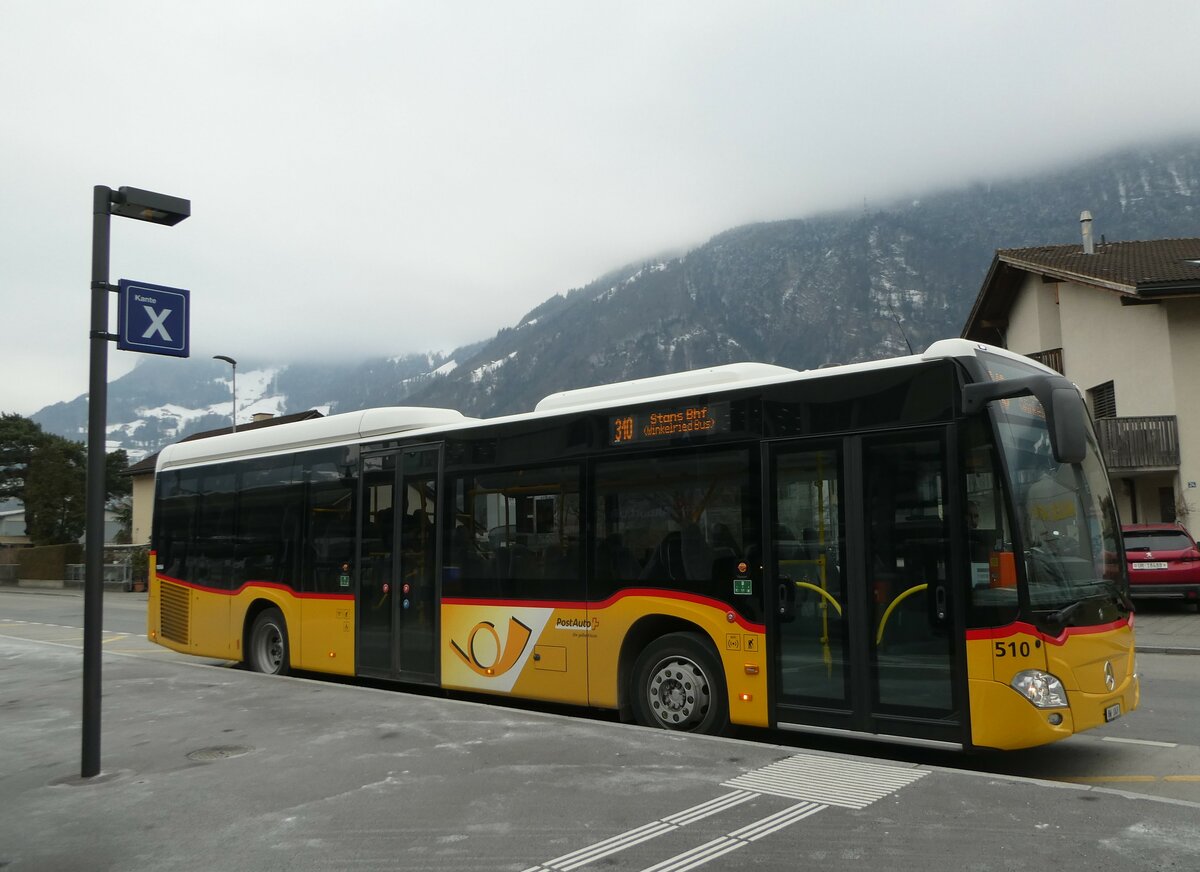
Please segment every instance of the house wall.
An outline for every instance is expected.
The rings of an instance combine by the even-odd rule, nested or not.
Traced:
[[[1046,284],[1040,277],[1030,275],[1017,295],[1009,315],[1009,325],[1006,339],[1008,349],[1026,354],[1062,347],[1062,339],[1057,284]]]
[[[1181,453],[1180,473],[1143,473],[1111,481],[1121,520],[1147,522],[1162,521],[1159,488],[1173,487],[1178,508],[1193,511],[1194,517],[1179,516],[1184,523],[1200,527],[1200,300],[1178,300],[1155,305],[1122,306],[1119,293],[1068,282],[1045,284],[1040,276],[1029,275],[1011,308],[1006,347],[1023,355],[1062,347],[1065,376],[1085,391],[1113,380],[1117,416],[1177,415]],[[1196,489],[1187,487],[1188,482],[1197,482]]]
[[[1186,518],[1181,511],[1180,520],[1191,527],[1200,527],[1200,300],[1191,299],[1165,303],[1162,307],[1169,323],[1173,375],[1176,393],[1175,410],[1179,423],[1181,462],[1176,494],[1177,507],[1187,512]],[[1189,487],[1189,483],[1195,483],[1198,487]]]
[[[32,545],[26,533],[25,511],[22,509],[0,513],[0,548],[13,547],[23,547]]]
[[[151,538],[154,495],[154,474],[150,474],[133,476],[132,487],[132,518],[131,543],[137,545],[149,543]]]
[[[1160,305],[1121,306],[1119,293],[1063,282],[1060,291],[1065,375],[1085,391],[1109,380],[1113,381],[1117,417],[1177,414],[1175,374],[1172,358],[1173,345],[1166,309]],[[1175,473],[1135,474],[1128,478],[1135,488],[1132,496],[1125,482],[1112,481],[1122,523],[1163,521],[1159,494],[1159,487],[1177,487]],[[1136,513],[1129,504],[1131,498],[1138,504]]]
[[[25,535],[25,518],[24,511],[15,511],[0,515],[0,536],[11,537],[19,537]]]
[[[1065,375],[1085,391],[1110,380],[1114,382],[1117,416],[1173,415],[1176,410],[1171,341],[1164,307],[1155,305],[1122,306],[1118,293],[1071,283],[1060,283],[1060,296]]]

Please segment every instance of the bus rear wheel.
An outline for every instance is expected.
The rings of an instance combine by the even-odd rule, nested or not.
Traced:
[[[258,615],[253,623],[246,648],[248,664],[252,670],[266,674],[285,675],[290,672],[290,656],[287,629],[282,613],[277,608],[268,608]]]
[[[689,633],[673,633],[655,640],[638,657],[633,670],[632,700],[635,717],[640,724],[674,730],[716,735],[725,731],[728,726],[728,706],[722,671],[717,658],[699,636]]]

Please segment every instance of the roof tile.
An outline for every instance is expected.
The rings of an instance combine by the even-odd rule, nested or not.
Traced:
[[[1096,244],[1094,254],[1084,254],[1080,244],[997,250],[997,257],[1002,261],[1016,265],[1029,265],[1105,283],[1125,286],[1130,291],[1180,289],[1200,285],[1200,238],[1185,238]]]

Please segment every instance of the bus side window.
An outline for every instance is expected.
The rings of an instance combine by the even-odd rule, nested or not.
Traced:
[[[526,593],[541,586],[549,596],[558,585],[581,582],[579,543],[580,531],[579,491],[580,471],[579,466],[559,466],[508,470],[476,476],[466,475],[453,481],[455,528],[447,539],[446,588],[462,595],[495,596]]]
[[[645,459],[605,461],[596,466],[594,571],[596,580],[623,583],[637,582],[675,586],[690,584],[712,593],[727,594],[739,560],[746,557],[741,542],[753,542],[758,534],[746,525],[755,515],[747,451],[739,448],[700,452],[676,452],[662,455],[649,465]]]
[[[340,578],[347,574],[355,559],[355,482],[342,477],[339,462],[343,453],[341,449],[326,449],[308,457],[306,500],[307,544],[303,554],[302,587],[304,591],[324,593],[344,593]]]

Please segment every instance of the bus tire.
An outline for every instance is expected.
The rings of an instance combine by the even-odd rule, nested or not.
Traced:
[[[646,647],[637,659],[632,674],[631,696],[635,717],[639,724],[673,730],[719,735],[728,727],[728,701],[720,662],[709,646],[696,634],[680,632],[662,636]]]
[[[264,610],[255,618],[249,636],[249,642],[246,649],[248,665],[252,670],[266,674],[287,675],[290,671],[290,652],[286,622],[278,609],[273,607]]]

